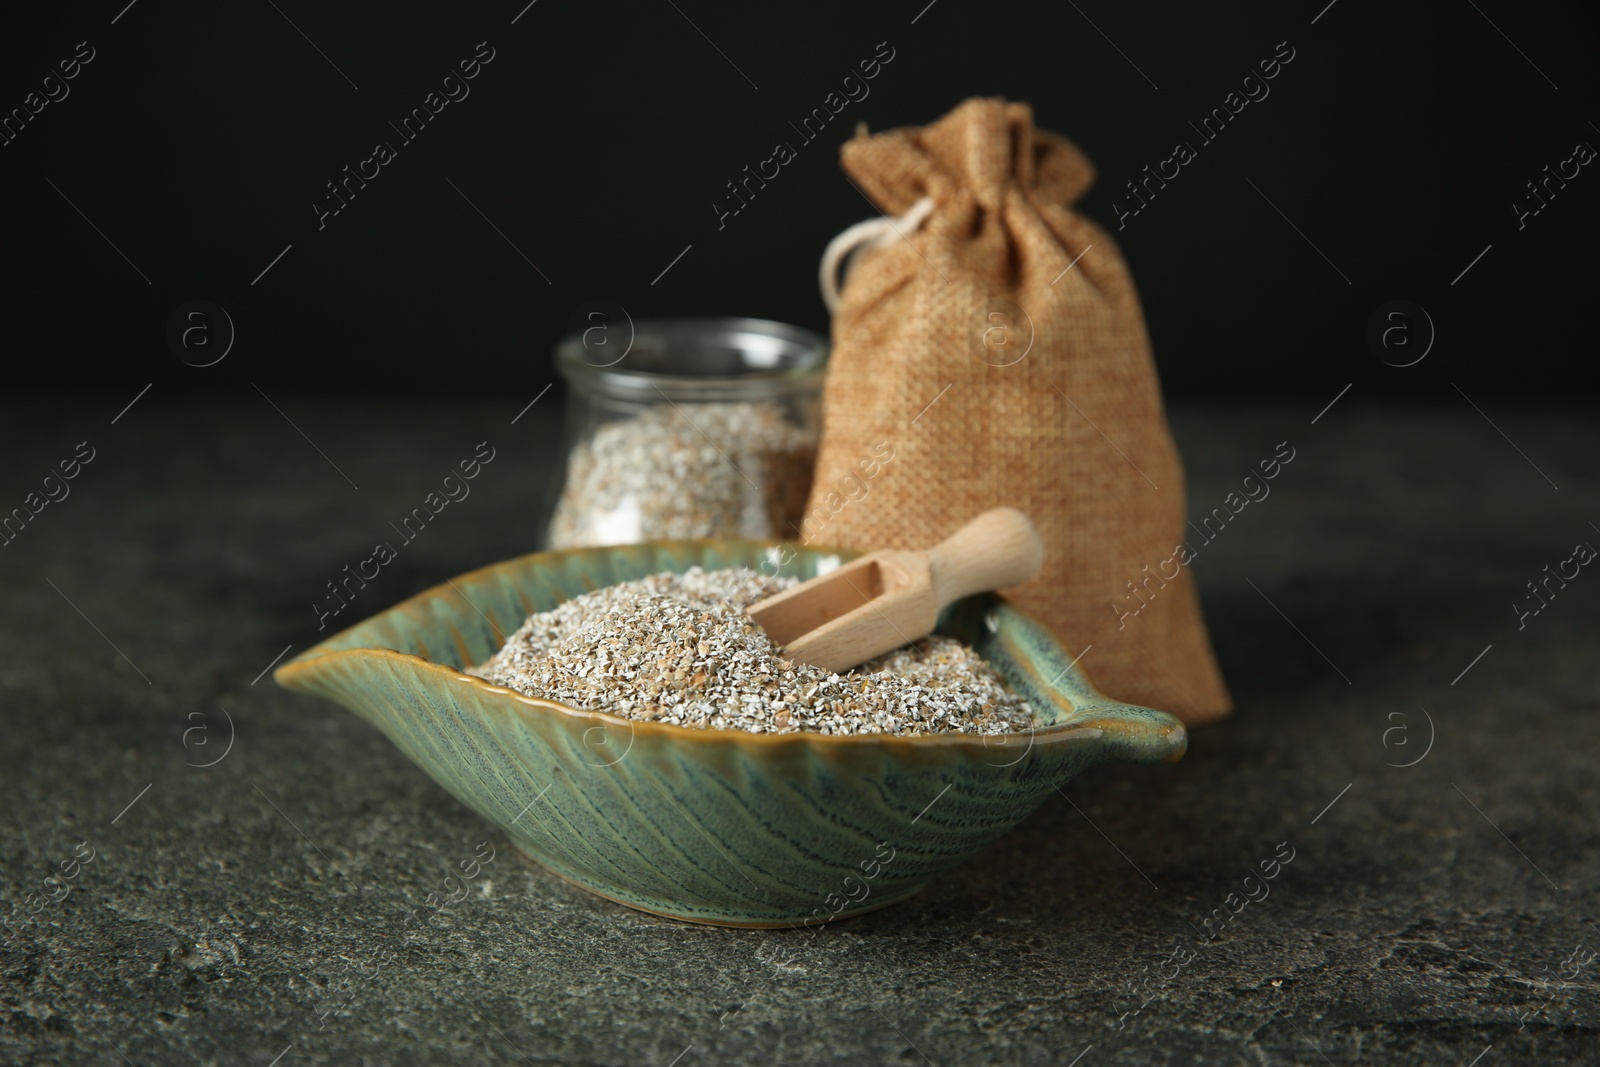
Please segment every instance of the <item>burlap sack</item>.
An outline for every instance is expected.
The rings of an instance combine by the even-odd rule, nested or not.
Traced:
[[[840,296],[824,398],[820,456],[802,535],[809,542],[865,549],[929,547],[986,508],[1010,504],[1033,517],[1049,549],[1043,574],[1006,595],[1055,631],[1080,662],[1100,690],[1117,699],[1167,710],[1193,724],[1227,714],[1230,702],[1209,645],[1191,577],[1174,555],[1186,528],[1184,476],[1165,418],[1138,298],[1127,266],[1107,232],[1068,208],[1093,182],[1094,167],[1072,142],[1034,128],[1028,105],[973,98],[931,126],[856,137],[842,151],[844,169],[880,208],[901,218],[887,242],[857,255]]]

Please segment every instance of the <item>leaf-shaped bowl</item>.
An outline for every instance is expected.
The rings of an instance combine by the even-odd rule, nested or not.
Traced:
[[[451,794],[505,832],[517,848],[560,876],[605,897],[645,911],[697,922],[750,927],[801,925],[856,914],[905,899],[932,877],[1001,835],[1079,771],[1104,760],[1159,762],[1179,759],[1187,748],[1184,726],[1164,712],[1112,702],[1098,694],[1059,643],[1038,623],[994,596],[969,597],[946,609],[938,630],[972,646],[1030,701],[1039,724],[1032,732],[997,736],[762,734],[642,722],[526,696],[461,671],[492,656],[526,617],[588,591],[659,572],[744,566],[807,578],[851,556],[850,552],[740,540],[703,540],[542,552],[483,568],[426,591],[311,648],[275,671],[280,685],[334,700],[370,721]]]

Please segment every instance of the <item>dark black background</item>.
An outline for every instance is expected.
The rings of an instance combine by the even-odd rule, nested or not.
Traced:
[[[1112,203],[1124,181],[1158,160],[1283,40],[1297,58],[1118,238],[1138,278],[1168,395],[1330,397],[1353,381],[1360,396],[1459,401],[1450,382],[1479,397],[1574,397],[1592,348],[1583,324],[1596,282],[1591,242],[1600,186],[1590,166],[1519,233],[1510,205],[1524,184],[1584,140],[1597,145],[1593,35],[1573,7],[1447,0],[1398,5],[1359,0],[1224,4],[983,4],[954,0],[761,6],[697,0],[573,4],[568,0],[442,5],[251,0],[229,6],[164,0],[96,2],[7,14],[0,108],[12,108],[84,39],[98,56],[0,155],[5,202],[5,377],[12,385],[93,389],[130,397],[150,381],[160,390],[332,392],[355,399],[386,391],[534,394],[551,378],[549,350],[582,302],[606,298],[634,315],[746,314],[826,328],[814,275],[821,249],[838,230],[874,212],[838,171],[837,146],[860,121],[875,129],[930,122],[971,94],[1031,101],[1040,126],[1069,135],[1094,159],[1102,175],[1081,208],[1114,230]],[[483,40],[497,57],[349,207],[319,231],[312,205],[343,166],[355,163]],[[745,164],[755,164],[884,40],[896,54],[857,102],[720,232],[712,205]],[[1426,307],[1439,337],[1427,360],[1404,370],[1383,365],[1364,338],[1373,309],[1397,298]],[[165,340],[173,309],[198,298],[225,306],[238,330],[229,358],[203,370],[184,365]]]

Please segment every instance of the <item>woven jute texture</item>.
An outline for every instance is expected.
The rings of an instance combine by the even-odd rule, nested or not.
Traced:
[[[1093,182],[1095,169],[1075,144],[1034,127],[1028,105],[973,98],[931,126],[859,135],[842,148],[843,168],[880,208],[898,217],[926,196],[935,204],[921,228],[857,256],[842,290],[824,396],[820,455],[803,533],[807,541],[863,549],[928,547],[985,509],[1008,504],[1030,514],[1048,545],[1043,574],[1005,595],[1058,634],[1095,683],[1108,697],[1170,711],[1191,724],[1223,716],[1230,707],[1187,568],[1172,562],[1186,524],[1184,478],[1165,417],[1138,297],[1127,266],[1107,232],[1068,208]]]

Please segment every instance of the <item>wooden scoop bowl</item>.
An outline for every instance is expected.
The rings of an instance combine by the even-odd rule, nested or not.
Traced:
[[[762,627],[775,645],[786,646],[787,657],[838,673],[933,633],[941,609],[961,597],[1020,584],[1037,575],[1044,561],[1044,544],[1027,516],[1014,508],[998,508],[980,514],[938,545],[925,551],[880,550],[853,560],[834,571],[752,605],[747,614]]]

